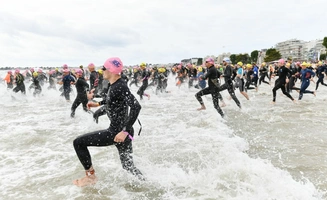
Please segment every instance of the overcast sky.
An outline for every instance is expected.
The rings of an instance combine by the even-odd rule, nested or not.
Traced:
[[[241,53],[273,47],[277,42],[295,38],[307,41],[321,39],[327,35],[327,0],[321,0],[213,0],[82,0],[2,0],[0,8],[0,66],[29,66],[33,67],[46,66],[61,66],[66,63],[70,66],[87,65],[91,62],[101,66],[107,58],[114,56],[120,57],[125,65],[139,64],[140,62],[155,63],[164,63],[179,62],[182,58],[203,57],[207,55],[218,55],[224,52]]]

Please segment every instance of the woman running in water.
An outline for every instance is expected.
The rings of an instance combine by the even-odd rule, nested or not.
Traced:
[[[270,85],[270,83],[266,81],[265,80],[266,75],[268,78],[268,69],[266,68],[266,64],[267,63],[263,62],[260,67],[259,72],[260,74],[259,85],[261,85],[261,82],[265,83],[269,85]]]
[[[316,90],[315,88],[316,92],[319,86],[319,82],[320,83],[325,86],[327,86],[327,84],[325,84],[323,80],[324,80],[324,77],[327,71],[327,68],[326,63],[324,66],[321,61],[319,61],[317,67],[318,65],[317,71],[316,69],[316,74],[318,78],[318,80],[316,84]]]
[[[308,64],[304,62],[301,66],[302,68],[301,73],[300,71],[301,77],[301,82],[302,80],[299,96],[299,100],[301,100],[303,96],[304,93],[309,93],[314,95],[315,97],[316,95],[315,91],[313,91],[305,90],[309,87],[310,83],[310,82],[315,75],[315,73],[311,70],[307,68]]]
[[[150,75],[146,68],[146,64],[145,63],[141,63],[140,67],[142,72],[141,73],[141,78],[143,82],[142,85],[137,92],[137,93],[140,97],[141,101],[143,99],[143,95],[148,97],[148,99],[150,99],[150,95],[145,93],[144,92],[148,86],[148,80],[150,76]]]
[[[279,77],[275,82],[275,86],[272,90],[273,94],[273,99],[272,103],[274,104],[276,100],[276,91],[279,89],[281,89],[284,95],[285,95],[289,98],[294,102],[295,102],[294,98],[286,91],[286,83],[288,82],[287,77],[291,75],[291,73],[290,69],[285,67],[285,61],[284,59],[280,59],[278,62],[279,69],[277,71]]]
[[[115,145],[118,150],[119,155],[123,169],[124,169],[136,176],[141,180],[145,180],[139,169],[134,166],[132,154],[132,142],[134,133],[133,126],[134,123],[138,117],[141,107],[138,101],[130,91],[125,81],[121,79],[120,74],[124,65],[119,58],[109,58],[104,64],[103,71],[104,79],[109,80],[111,86],[110,87],[106,98],[100,102],[96,102],[90,101],[87,105],[90,107],[97,107],[103,105],[102,110],[102,114],[108,113],[107,114],[110,120],[109,128],[103,130],[91,132],[78,137],[73,142],[76,153],[85,170],[86,177],[72,181],[74,184],[80,187],[88,185],[95,184],[97,180],[92,162],[90,153],[88,149],[89,146],[98,146],[96,147],[104,146]],[[89,98],[92,98],[93,93],[90,94]]]
[[[24,81],[24,76],[21,74],[19,69],[16,69],[15,72],[15,79],[16,87],[12,90],[16,93],[20,91],[22,92],[20,93],[26,94],[25,86]]]
[[[238,88],[239,88],[240,93],[248,100],[249,100],[249,96],[248,95],[245,91],[245,85],[243,76],[244,76],[243,64],[242,62],[238,62],[237,65],[238,69],[237,67],[237,74],[235,80],[235,87]]]
[[[81,69],[77,69],[75,72],[77,79],[76,83],[75,83],[77,94],[76,98],[73,103],[71,109],[71,117],[73,118],[75,115],[75,111],[78,106],[82,103],[84,112],[85,111],[87,111],[87,105],[88,101],[86,93],[89,89],[89,85],[86,81],[83,76],[83,72]]]
[[[224,117],[224,114],[219,105],[219,90],[218,71],[214,66],[214,60],[211,58],[207,58],[205,64],[207,68],[207,73],[199,78],[200,80],[204,79],[204,80],[208,78],[208,87],[199,91],[195,96],[196,98],[199,102],[201,106],[201,107],[196,110],[205,110],[206,108],[201,97],[204,95],[207,95],[211,93],[214,106],[214,107],[221,116]]]

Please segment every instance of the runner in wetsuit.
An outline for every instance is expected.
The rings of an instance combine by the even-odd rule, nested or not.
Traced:
[[[261,85],[261,82],[265,83],[269,85],[269,82],[265,81],[265,77],[267,76],[268,78],[268,69],[266,68],[266,64],[267,63],[263,62],[260,67],[259,72],[260,74],[259,85]]]
[[[90,101],[87,105],[90,107],[96,107],[101,105],[105,105],[101,108],[104,115],[106,112],[110,120],[109,128],[103,130],[91,132],[78,137],[73,142],[76,153],[86,172],[86,176],[80,179],[73,181],[74,185],[81,186],[95,184],[97,180],[93,166],[90,153],[88,149],[89,146],[104,146],[115,145],[118,150],[119,155],[123,169],[128,171],[142,180],[144,180],[142,173],[134,165],[132,155],[132,143],[134,132],[133,125],[137,118],[141,109],[141,107],[138,101],[130,91],[125,81],[121,79],[119,74],[122,70],[123,64],[119,58],[109,58],[104,64],[103,70],[104,79],[109,80],[111,86],[110,87],[106,98],[100,102],[96,102]]]
[[[38,72],[36,72],[34,71],[32,75],[33,77],[32,82],[34,83],[28,88],[30,89],[34,88],[33,96],[36,97],[36,95],[39,95],[42,91],[42,90],[39,78],[38,76],[39,76]]]
[[[238,62],[237,65],[238,69],[237,67],[237,74],[235,78],[235,87],[238,88],[239,88],[240,93],[248,100],[249,100],[249,96],[248,95],[245,91],[245,87],[244,78],[243,79],[244,73],[243,64],[242,62]]]
[[[83,72],[81,69],[77,69],[75,72],[77,79],[76,83],[75,83],[77,94],[76,98],[73,103],[71,109],[71,117],[74,117],[76,108],[82,103],[84,111],[87,111],[87,105],[88,101],[86,93],[88,91],[89,87],[89,85],[85,80],[83,76]]]
[[[206,108],[203,101],[201,97],[205,95],[211,94],[214,106],[214,107],[221,116],[224,117],[224,114],[222,110],[219,105],[219,91],[218,72],[216,68],[214,66],[214,60],[211,58],[207,58],[205,64],[207,68],[207,73],[204,75],[199,77],[200,80],[204,79],[204,80],[208,78],[208,87],[205,87],[207,88],[201,90],[195,94],[196,99],[198,100],[201,106],[198,110],[205,110]]]
[[[222,91],[226,89],[239,108],[241,108],[241,105],[238,99],[235,94],[234,89],[232,78],[231,78],[233,74],[233,70],[231,66],[230,65],[231,62],[229,58],[224,58],[223,61],[223,65],[225,66],[224,75],[223,75],[225,82],[222,86],[219,87],[219,90]]]
[[[319,82],[320,83],[325,86],[327,86],[327,84],[325,84],[323,80],[324,80],[324,77],[327,71],[327,67],[325,63],[324,66],[320,60],[318,63],[318,67],[316,71],[316,72],[318,79],[317,83],[316,84],[316,90],[315,88],[316,92],[319,86]]]
[[[291,73],[290,69],[285,67],[285,61],[284,59],[280,59],[278,62],[279,67],[277,71],[279,77],[275,82],[275,86],[272,90],[273,94],[273,99],[272,103],[275,103],[276,99],[276,91],[279,89],[281,89],[284,95],[285,95],[289,98],[294,102],[295,102],[294,98],[287,92],[285,87],[287,80],[286,82],[287,77],[291,75]]]
[[[21,74],[19,69],[16,69],[15,72],[15,79],[16,87],[12,90],[16,93],[20,91],[22,92],[20,93],[26,94],[25,86],[24,81],[25,80],[23,75]]]
[[[146,68],[146,64],[145,63],[141,63],[140,67],[141,69],[141,75],[142,85],[137,92],[137,93],[140,97],[141,101],[143,99],[143,95],[148,97],[148,99],[150,99],[150,95],[145,93],[144,92],[148,86],[148,80],[150,76],[150,75]]]
[[[301,68],[302,66],[302,69],[300,73],[301,75],[301,82],[302,80],[299,96],[299,100],[301,100],[303,96],[304,93],[310,93],[316,96],[316,95],[315,91],[310,91],[306,89],[310,86],[310,82],[315,75],[315,74],[312,70],[307,68],[308,64],[306,63],[302,63]]]

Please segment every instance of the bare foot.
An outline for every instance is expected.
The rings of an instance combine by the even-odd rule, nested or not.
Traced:
[[[75,185],[79,187],[82,187],[90,185],[94,185],[97,181],[97,177],[93,174],[94,175],[89,175],[79,179],[74,180],[73,183]]]
[[[198,111],[202,110],[206,110],[206,107],[204,105],[202,106],[196,110],[198,110]]]
[[[221,103],[220,107],[225,107],[226,105],[224,101],[223,103]]]
[[[148,100],[150,100],[150,95],[148,93]]]
[[[316,91],[314,91],[313,94],[316,98]]]
[[[276,103],[273,101],[270,103],[274,105]]]

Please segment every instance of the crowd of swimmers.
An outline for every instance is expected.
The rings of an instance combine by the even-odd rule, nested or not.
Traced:
[[[327,70],[326,64],[320,61],[313,65],[308,62],[294,62],[290,59],[285,60],[281,58],[278,62],[267,64],[264,62],[259,65],[252,63],[246,64],[238,61],[234,66],[229,58],[224,58],[222,65],[215,65],[215,61],[211,58],[207,58],[202,66],[196,66],[189,63],[184,63],[176,64],[170,67],[162,66],[151,67],[145,63],[132,67],[124,67],[121,73],[121,77],[127,84],[130,88],[134,84],[138,89],[137,94],[142,101],[144,96],[150,99],[150,94],[145,91],[151,87],[155,94],[162,93],[167,93],[168,78],[174,78],[178,88],[185,84],[189,88],[193,87],[201,90],[195,95],[201,106],[198,110],[202,110],[206,109],[201,97],[202,95],[212,94],[214,107],[223,118],[223,111],[220,109],[226,105],[221,94],[222,91],[226,90],[231,98],[235,101],[236,105],[241,109],[241,104],[234,92],[238,91],[249,101],[248,91],[253,90],[258,91],[259,87],[262,83],[274,86],[272,90],[272,103],[276,103],[276,94],[277,90],[281,89],[282,93],[295,102],[295,100],[291,95],[294,90],[299,93],[298,101],[302,99],[303,95],[307,93],[315,95],[320,84],[326,86],[324,82],[324,77]],[[13,90],[13,92],[19,92],[26,94],[25,84],[30,84],[27,89],[33,92],[33,96],[39,96],[46,83],[48,83],[47,89],[52,89],[57,90],[58,85],[62,96],[68,101],[70,101],[70,95],[73,91],[73,84],[76,88],[76,98],[72,105],[71,117],[74,117],[76,108],[82,103],[83,109],[87,111],[86,105],[88,101],[86,97],[86,93],[94,89],[97,97],[104,97],[108,90],[109,86],[108,82],[103,80],[103,70],[90,63],[85,70],[82,65],[78,68],[69,68],[66,64],[59,68],[51,69],[46,72],[41,69],[35,70],[31,68],[22,72],[18,69],[13,71],[9,70],[4,80],[6,82],[8,90]],[[314,91],[306,90],[315,77],[317,77],[316,86]],[[301,83],[300,88],[294,86],[297,81]]]
[[[114,57],[106,60],[103,66],[97,68],[92,62],[84,69],[82,65],[78,68],[72,68],[65,64],[60,69],[56,68],[45,72],[41,69],[36,70],[32,68],[23,72],[18,69],[8,72],[4,79],[8,90],[26,95],[25,84],[29,84],[28,90],[33,92],[34,97],[40,96],[44,87],[50,90],[59,90],[66,101],[70,102],[70,96],[74,85],[76,89],[76,97],[71,107],[71,117],[75,117],[75,110],[81,103],[84,110],[93,114],[93,118],[97,121],[100,116],[107,114],[110,122],[109,128],[84,134],[76,138],[73,143],[77,156],[85,170],[85,177],[72,181],[76,186],[84,186],[96,183],[97,179],[89,150],[88,146],[103,146],[116,145],[123,168],[142,180],[146,180],[140,170],[134,166],[132,155],[132,142],[134,134],[133,125],[137,119],[142,107],[129,89],[133,84],[138,87],[137,94],[142,101],[145,96],[150,100],[150,95],[145,91],[150,87],[155,89],[154,94],[167,93],[168,78],[175,79],[175,86],[179,88],[182,86],[197,89],[195,96],[200,105],[199,110],[206,110],[202,96],[211,94],[214,107],[221,116],[226,116],[221,108],[226,105],[221,93],[225,90],[241,110],[242,106],[235,93],[237,89],[248,101],[250,96],[246,93],[250,90],[258,91],[261,84],[273,85],[272,94],[272,103],[276,103],[276,93],[280,88],[283,94],[291,100],[295,101],[292,91],[298,91],[298,100],[302,99],[304,94],[316,95],[316,91],[320,84],[327,86],[324,82],[324,77],[327,70],[326,63],[318,62],[313,65],[307,62],[294,62],[290,59],[286,60],[282,59],[275,63],[268,64],[263,63],[259,66],[255,63],[249,64],[238,62],[234,66],[229,58],[224,58],[222,65],[215,65],[215,59],[207,58],[202,66],[195,66],[190,63],[184,63],[176,64],[170,67],[162,66],[149,67],[145,62],[137,66],[124,68],[121,59]],[[316,80],[316,86],[314,91],[308,90],[309,85]],[[90,107],[101,107],[94,112],[90,111]],[[301,87],[295,87],[295,82],[300,82]]]

